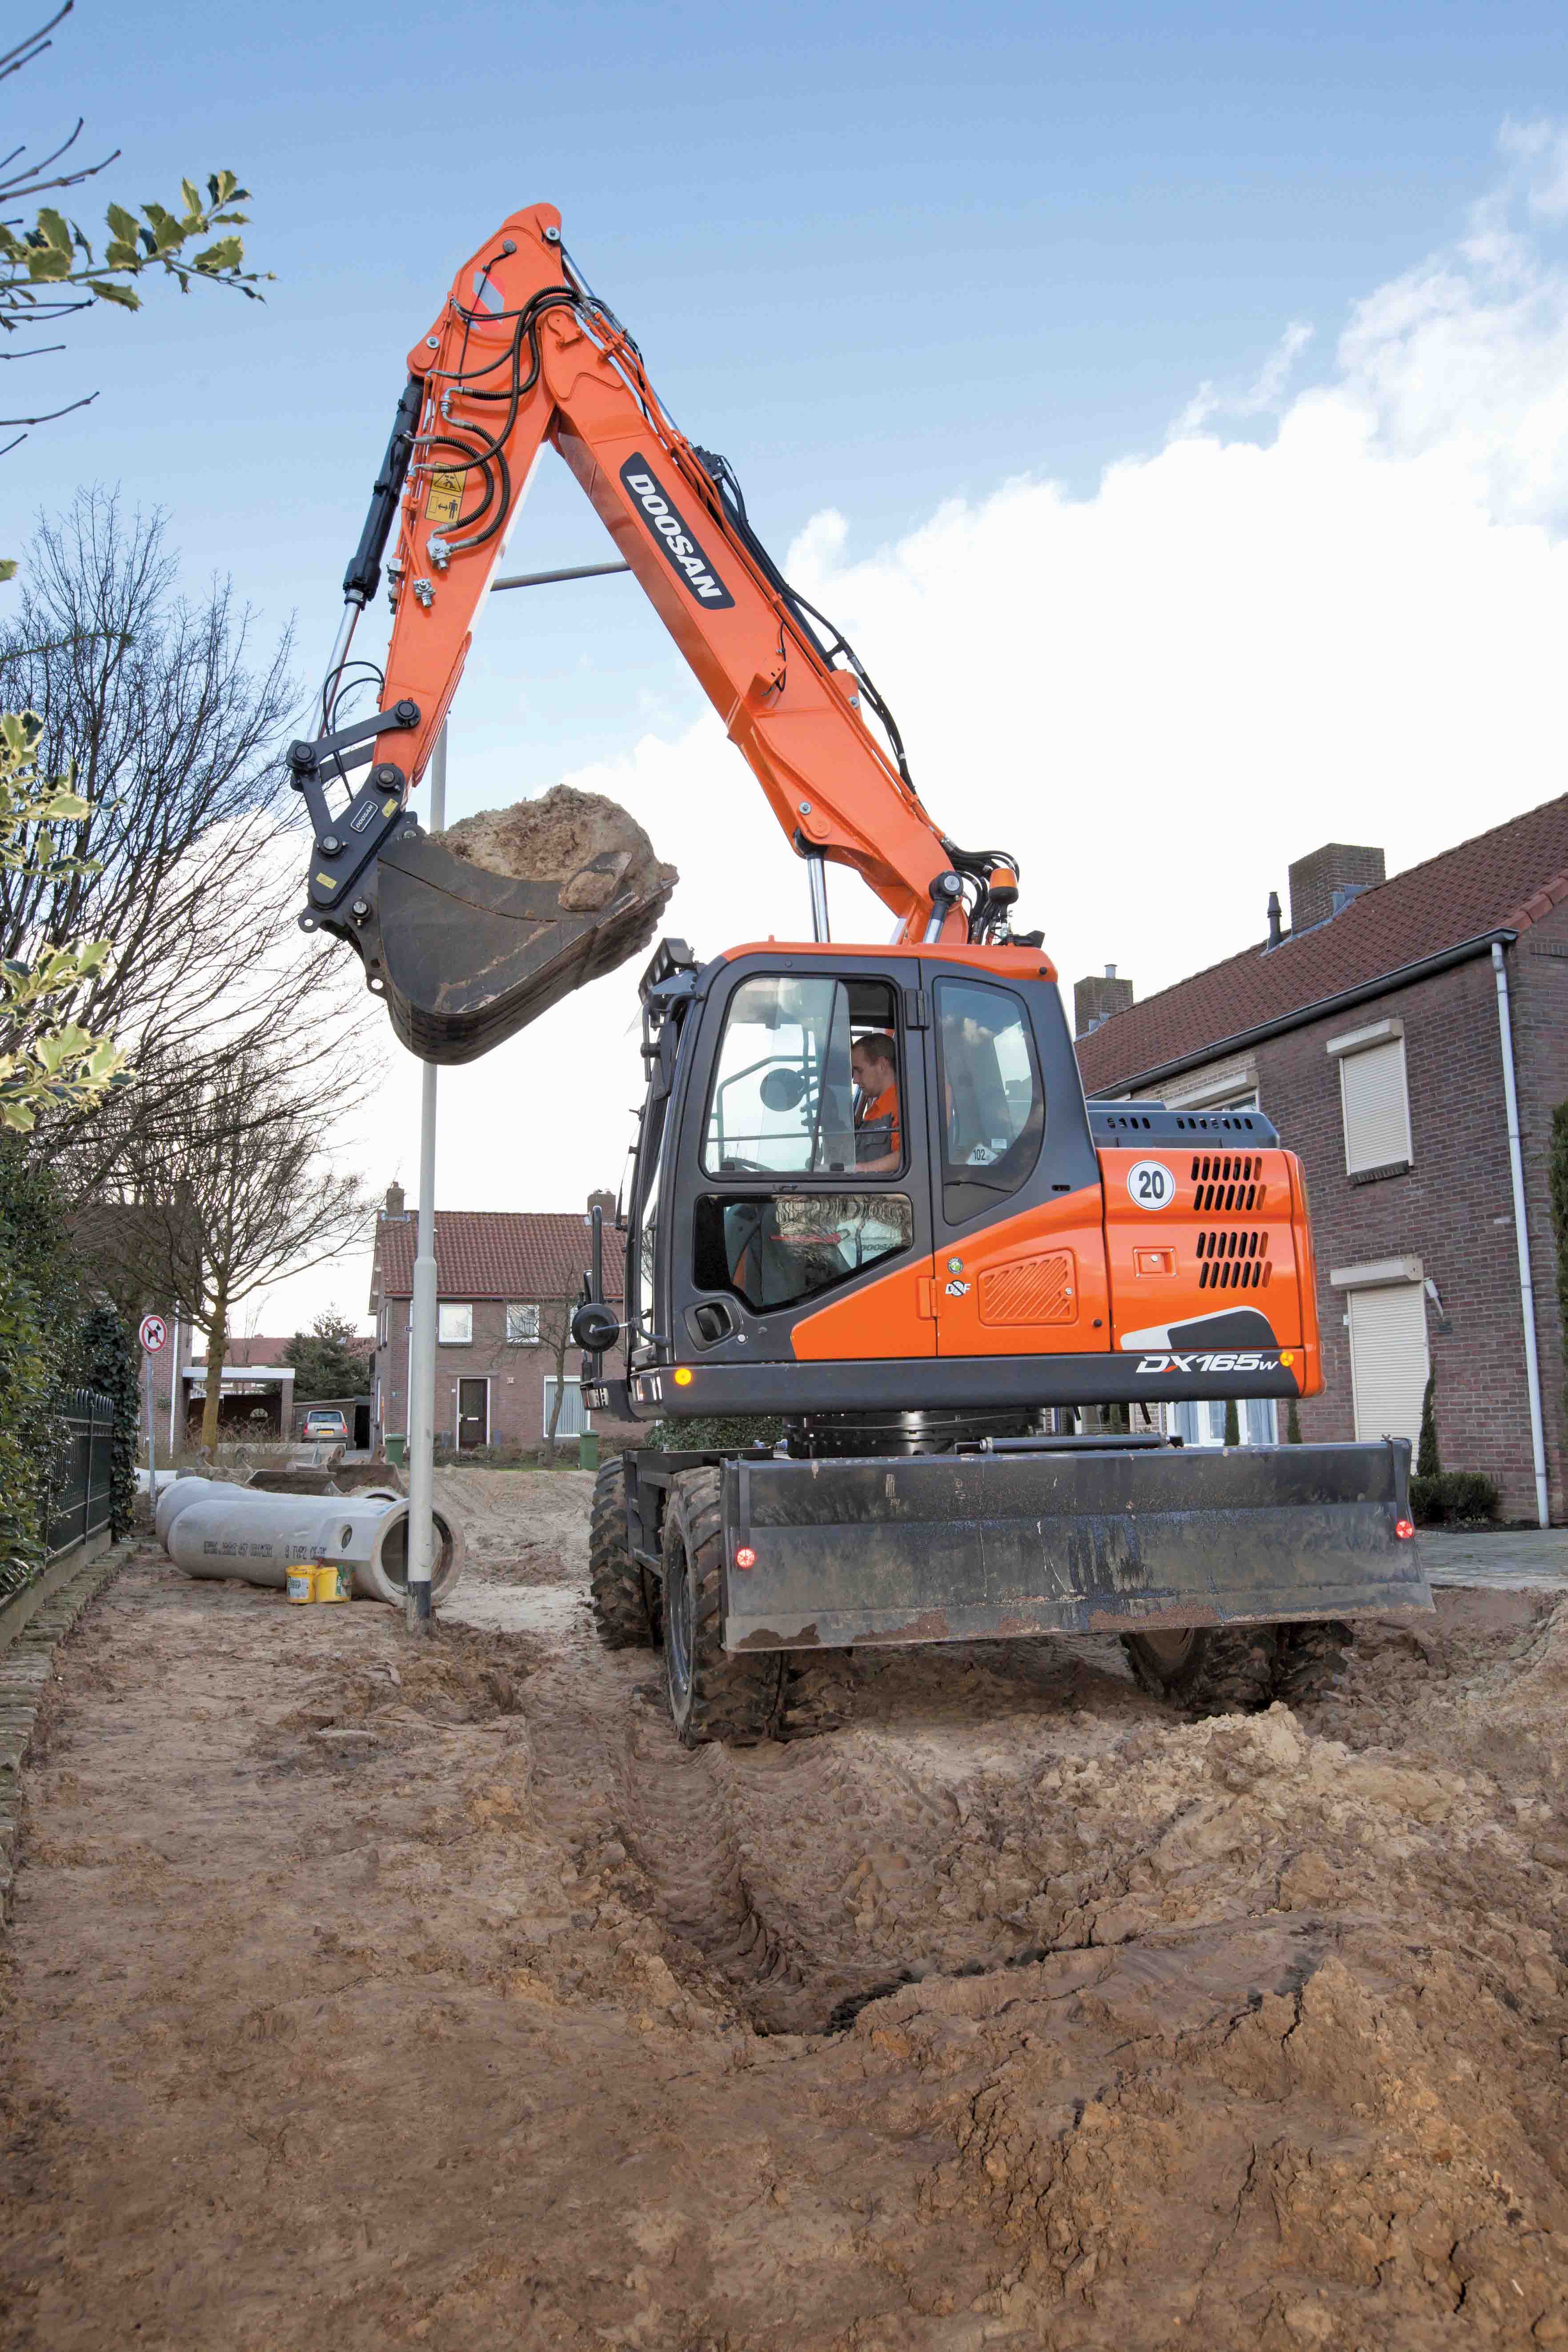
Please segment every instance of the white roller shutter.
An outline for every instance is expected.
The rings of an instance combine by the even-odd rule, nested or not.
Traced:
[[[1401,1035],[1363,1050],[1346,1053],[1340,1063],[1348,1172],[1408,1160],[1412,1158],[1404,1040]]]
[[[1350,1291],[1348,1298],[1356,1438],[1373,1442],[1388,1434],[1417,1442],[1428,1363],[1424,1298],[1419,1282]]]

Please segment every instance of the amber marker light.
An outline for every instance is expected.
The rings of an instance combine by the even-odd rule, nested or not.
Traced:
[[[749,1546],[741,1546],[735,1552],[734,1559],[736,1569],[742,1570],[748,1570],[754,1567],[757,1556],[754,1549]]]
[[[1290,1350],[1282,1350],[1279,1359],[1282,1367],[1290,1368],[1294,1361],[1294,1352]]]
[[[674,1372],[674,1384],[684,1388],[690,1385],[693,1378],[692,1370],[687,1367],[679,1367]]]
[[[1414,1521],[1406,1517],[1396,1520],[1395,1530],[1396,1537],[1402,1539],[1413,1538],[1416,1531]]]

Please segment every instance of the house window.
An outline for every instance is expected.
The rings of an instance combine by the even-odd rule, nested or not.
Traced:
[[[1399,1022],[1384,1021],[1327,1041],[1327,1050],[1339,1058],[1347,1172],[1352,1175],[1362,1171],[1407,1165],[1413,1158],[1404,1037]]]
[[[591,1428],[591,1416],[583,1406],[580,1382],[576,1377],[568,1377],[564,1383],[556,1436],[558,1441],[577,1436]],[[542,1386],[542,1435],[548,1437],[552,1412],[557,1382],[553,1376],[545,1376]]]
[[[540,1306],[536,1303],[511,1303],[506,1307],[506,1341],[508,1345],[538,1345],[540,1340]]]
[[[1375,1442],[1388,1435],[1418,1441],[1423,1398],[1429,1370],[1424,1291],[1420,1281],[1413,1280],[1347,1290],[1355,1434],[1361,1442]]]
[[[1226,1407],[1224,1401],[1180,1402],[1169,1407],[1171,1434],[1181,1437],[1185,1445],[1197,1447],[1224,1445]],[[1243,1445],[1270,1445],[1278,1443],[1278,1409],[1273,1399],[1248,1399],[1237,1401],[1238,1439]]]
[[[438,1307],[438,1340],[441,1345],[471,1345],[473,1335],[473,1308],[471,1304],[441,1303]]]

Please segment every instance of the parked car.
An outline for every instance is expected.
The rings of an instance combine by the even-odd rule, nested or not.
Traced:
[[[350,1433],[344,1412],[339,1408],[311,1408],[305,1413],[301,1433],[302,1439],[307,1443],[347,1444]]]

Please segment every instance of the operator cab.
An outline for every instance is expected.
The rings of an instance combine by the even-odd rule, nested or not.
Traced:
[[[923,1407],[942,1344],[941,1318],[977,1311],[960,1252],[1022,1215],[1062,1232],[1068,1248],[1088,1252],[1084,1297],[1103,1284],[1097,1164],[1053,970],[1035,950],[764,944],[700,965],[683,942],[665,941],[642,982],[648,1095],[642,1112],[632,1193],[627,1277],[628,1403],[633,1413],[795,1411],[826,1410],[896,1407],[906,1387]],[[1010,1319],[962,1348],[997,1358],[980,1382],[1012,1412],[1034,1406],[1008,1365],[1076,1340],[1076,1328],[1044,1334],[1026,1281],[1006,1310]],[[1103,1317],[1088,1345],[1109,1345]]]

